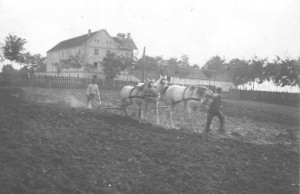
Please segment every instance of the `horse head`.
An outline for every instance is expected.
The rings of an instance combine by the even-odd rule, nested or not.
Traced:
[[[154,79],[153,82],[153,86],[155,90],[156,88],[156,92],[160,92],[158,91],[165,86],[167,86],[167,78],[166,74],[165,76],[161,76],[161,74],[159,79],[155,81]]]
[[[148,79],[144,82],[146,83],[139,83],[137,86],[139,91],[142,92],[151,93],[155,94],[156,92],[156,88],[155,90],[154,83],[156,81],[149,79]]]

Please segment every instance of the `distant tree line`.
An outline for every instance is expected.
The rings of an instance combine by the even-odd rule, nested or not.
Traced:
[[[258,57],[248,60],[242,60],[237,58],[233,59],[226,63],[224,59],[218,56],[215,56],[208,60],[205,65],[201,68],[205,75],[210,78],[219,75],[226,74],[236,86],[245,84],[250,82],[254,83],[256,82],[260,84],[266,81],[271,81],[278,86],[294,86],[299,84],[298,76],[300,73],[300,58],[296,59],[282,59],[279,57],[272,61],[271,62],[266,59],[259,59]]]
[[[271,81],[278,86],[295,86],[299,84],[298,75],[300,75],[300,58],[296,59],[282,59],[279,57],[272,61],[271,62],[266,59],[259,59],[257,56],[250,60],[238,59],[239,58],[232,59],[228,62],[223,58],[219,56],[213,56],[200,68],[203,73],[210,79],[220,76],[227,77],[237,86],[242,85],[248,83],[254,83],[256,82],[260,84],[266,81]],[[199,68],[198,64],[190,65],[188,55],[183,55],[179,60],[174,57],[164,60],[162,56],[153,57],[149,56],[145,56],[145,68],[148,70],[154,69],[159,70],[161,74],[165,74],[164,70],[167,67],[173,67],[175,71],[179,77],[185,77],[187,72],[181,67]],[[143,67],[143,58],[140,58],[134,68],[137,70],[141,70]]]

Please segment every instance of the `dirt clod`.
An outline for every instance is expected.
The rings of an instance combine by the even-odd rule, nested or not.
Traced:
[[[299,193],[299,153],[292,149],[291,145],[283,143],[292,137],[298,142],[298,134],[293,129],[297,126],[290,124],[280,124],[273,121],[269,114],[262,123],[252,116],[239,118],[233,110],[243,112],[243,107],[239,109],[237,105],[224,106],[227,126],[227,134],[219,134],[217,128],[219,123],[215,122],[215,126],[209,134],[199,133],[170,129],[154,125],[150,117],[148,124],[140,124],[137,119],[121,117],[116,114],[85,110],[80,107],[74,107],[62,102],[57,98],[50,96],[59,93],[51,92],[45,96],[27,91],[19,90],[19,104],[16,103],[16,98],[10,98],[10,88],[0,88],[0,116],[1,120],[0,133],[0,193],[110,193],[114,194],[167,193],[270,193]],[[293,134],[283,131],[278,133],[279,129],[291,129]],[[201,116],[199,122],[205,122],[205,117]],[[50,103],[43,99],[52,99]],[[234,113],[231,117],[228,113]]]

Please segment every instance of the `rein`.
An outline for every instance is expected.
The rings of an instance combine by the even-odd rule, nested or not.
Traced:
[[[174,102],[176,104],[182,102],[180,101],[184,101],[185,105],[187,103],[185,102],[191,100],[198,101],[202,102],[202,99],[196,98],[191,98],[193,97],[187,98],[184,97],[187,89],[188,88],[187,86],[184,90],[182,97],[182,100],[181,100]]]
[[[141,96],[133,95],[135,96],[130,96],[126,98],[132,99],[133,98],[137,98],[144,99],[148,97],[153,97],[153,98],[158,96],[156,95],[145,95]]]
[[[180,103],[180,102],[184,101],[185,105],[187,101],[192,100],[201,102],[204,100],[202,99],[190,97],[191,98],[185,98],[185,94],[187,89],[189,88],[187,87],[185,87],[182,97],[182,99],[178,101],[174,102],[174,104]],[[166,86],[160,93],[161,95],[165,95],[166,92],[169,88],[169,86]],[[205,105],[207,105],[206,102]]]
[[[135,88],[132,88],[129,94],[129,97],[126,97],[131,100],[131,104],[132,102],[133,104],[132,99],[135,98],[143,99],[147,98],[152,97],[154,98],[158,96],[157,94],[151,94],[152,92],[147,91],[143,92],[146,94],[141,96],[136,95],[132,95],[133,90],[137,88],[138,87],[133,87]]]

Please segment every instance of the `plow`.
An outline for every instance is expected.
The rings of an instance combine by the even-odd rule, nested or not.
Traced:
[[[105,110],[103,111],[110,110],[120,112],[120,115],[123,110],[124,112],[124,107],[122,103],[122,100],[113,99],[107,96],[104,96],[105,99],[109,99],[108,100],[107,102],[103,102],[97,101],[97,100],[93,98],[92,101],[92,109],[101,110]],[[125,108],[128,110],[136,111],[140,110],[138,108],[130,107]],[[149,110],[156,109],[156,107],[148,107],[147,109]],[[167,106],[159,106],[158,109],[167,108]],[[144,108],[140,109],[143,110],[146,108]],[[120,105],[117,105],[118,104]]]

